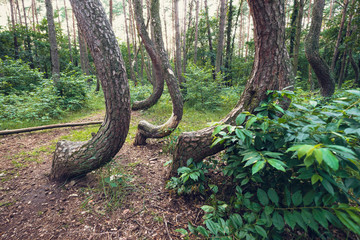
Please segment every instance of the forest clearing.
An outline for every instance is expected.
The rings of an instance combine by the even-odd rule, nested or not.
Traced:
[[[247,239],[360,239],[360,83],[359,0],[278,0],[175,0],[171,1],[143,0],[0,0],[0,5],[8,19],[0,19],[0,45],[0,239]]]

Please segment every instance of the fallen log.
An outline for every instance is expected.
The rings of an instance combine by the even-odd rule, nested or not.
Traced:
[[[36,127],[24,128],[20,129],[6,130],[0,131],[0,136],[5,135],[16,134],[20,133],[37,131],[42,130],[57,128],[70,127],[83,126],[87,125],[91,125],[102,124],[102,121],[95,121],[93,122],[87,122],[73,123],[57,124],[41,126]]]

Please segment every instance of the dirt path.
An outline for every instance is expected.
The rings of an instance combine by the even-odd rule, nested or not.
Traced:
[[[181,239],[181,235],[174,231],[179,228],[186,228],[188,222],[199,223],[201,219],[200,204],[188,203],[183,199],[172,195],[164,188],[168,169],[163,164],[169,160],[168,156],[162,153],[162,145],[157,141],[151,141],[148,145],[141,147],[134,147],[130,143],[126,143],[114,159],[112,167],[105,167],[82,178],[60,185],[49,181],[47,175],[51,170],[52,153],[56,141],[73,130],[68,128],[29,133],[0,137],[0,239]],[[106,182],[108,176],[119,177],[118,186],[112,188]],[[102,114],[91,117],[82,120],[102,120]],[[78,127],[74,129],[82,129],[86,127]],[[103,181],[106,187],[104,192]]]

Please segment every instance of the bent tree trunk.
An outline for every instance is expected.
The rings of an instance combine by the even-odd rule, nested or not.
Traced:
[[[315,0],[313,7],[311,24],[309,32],[305,40],[305,53],[309,63],[314,71],[318,79],[318,82],[320,86],[320,91],[322,96],[326,97],[330,97],[334,93],[335,89],[335,82],[330,73],[330,69],[326,63],[321,57],[319,53],[319,38],[321,27],[325,2],[325,0]]]
[[[137,14],[136,21],[141,30],[144,44],[150,56],[156,54],[154,57],[155,61],[151,58],[155,68],[160,67],[162,76],[166,81],[171,98],[172,99],[173,111],[172,115],[167,122],[161,125],[157,126],[151,124],[146,121],[140,121],[135,139],[134,145],[142,145],[146,144],[146,138],[161,138],[170,135],[176,128],[182,118],[183,112],[183,102],[178,82],[170,64],[168,58],[163,42],[160,17],[159,12],[159,0],[151,0],[151,12],[152,24],[154,32],[154,44],[148,45],[152,42],[148,36],[144,27],[144,22],[142,14]],[[134,0],[133,2],[136,13],[142,13],[140,0]],[[146,41],[144,38],[147,34]],[[153,47],[153,46],[155,46],[155,52]],[[157,66],[159,62],[160,66]]]
[[[266,96],[267,90],[278,90],[289,86],[293,79],[289,56],[285,46],[285,23],[284,0],[274,1],[253,0],[248,2],[254,22],[255,35],[254,39],[255,43],[255,56],[253,68],[251,76],[247,83],[244,91],[237,105],[221,122],[225,124],[233,124],[237,115],[243,111],[247,111],[252,112]],[[179,136],[174,155],[172,167],[170,175],[172,176],[176,175],[178,167],[186,165],[186,161],[190,158],[197,162],[224,149],[224,146],[220,145],[210,148],[213,140],[212,133],[215,127],[209,127],[199,131],[183,133]]]
[[[124,64],[119,47],[109,21],[106,16],[104,9],[99,0],[70,0],[71,4],[74,11],[82,33],[83,33],[94,60],[94,63],[103,88],[106,107],[106,112],[105,119],[98,132],[92,139],[87,142],[76,142],[62,141],[58,142],[54,155],[50,177],[52,180],[61,181],[87,173],[102,166],[111,160],[119,150],[124,142],[128,132],[130,120],[130,100],[128,83]]]
[[[161,61],[159,54],[157,52],[155,44],[152,41],[147,31],[147,27],[144,22],[143,15],[142,4],[138,1],[134,0],[133,2],[135,11],[137,13],[135,17],[136,19],[136,25],[139,34],[144,44],[145,48],[149,55],[152,62],[154,72],[155,80],[153,84],[153,91],[151,95],[147,99],[140,101],[134,102],[132,106],[132,110],[138,110],[150,108],[151,106],[155,105],[160,98],[163,92],[164,86],[164,80],[162,72]]]

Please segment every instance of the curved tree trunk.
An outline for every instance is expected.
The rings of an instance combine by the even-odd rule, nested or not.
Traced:
[[[158,126],[153,125],[145,121],[140,121],[135,139],[134,145],[142,145],[146,144],[146,138],[161,138],[167,136],[176,129],[182,117],[183,111],[183,102],[178,82],[169,62],[167,54],[163,42],[160,17],[159,12],[159,0],[151,0],[151,15],[154,32],[155,45],[150,39],[146,31],[143,19],[140,0],[134,0],[134,7],[137,13],[141,13],[137,15],[136,19],[138,26],[142,28],[140,32],[146,33],[141,36],[143,38],[144,44],[150,56],[154,54],[156,56],[151,57],[155,68],[160,67],[161,71],[160,73],[166,81],[173,105],[173,111],[172,115],[167,122],[162,125]],[[148,42],[153,44],[147,46]],[[144,36],[148,39],[144,41]]]
[[[146,99],[142,101],[138,101],[134,102],[132,106],[132,110],[138,110],[150,108],[151,106],[155,105],[160,98],[163,92],[164,84],[164,80],[162,72],[161,61],[159,54],[157,53],[155,44],[152,41],[146,29],[147,29],[143,17],[143,12],[141,4],[139,1],[133,0],[134,8],[137,14],[135,15],[136,21],[136,26],[138,30],[140,36],[149,55],[153,65],[155,80],[153,84],[153,93]]]
[[[97,73],[100,78],[105,97],[106,111],[105,119],[98,132],[92,139],[87,142],[76,142],[62,141],[58,142],[54,155],[50,177],[52,180],[61,181],[87,173],[102,166],[111,160],[116,154],[124,143],[128,132],[130,120],[130,101],[129,90],[125,67],[119,47],[109,21],[106,16],[105,11],[99,0],[70,0],[71,3],[82,33],[83,33],[94,60]]]
[[[255,38],[255,56],[253,68],[251,76],[247,83],[244,91],[237,105],[225,118],[220,121],[224,124],[233,124],[237,115],[243,111],[252,112],[266,96],[268,90],[277,90],[282,89],[290,85],[293,79],[289,56],[285,46],[285,23],[284,0],[274,1],[253,0],[249,2],[251,14],[254,20]],[[199,161],[224,149],[224,146],[220,145],[210,148],[213,140],[212,133],[215,127],[209,127],[199,131],[183,133],[179,136],[173,159],[172,169],[170,174],[175,175],[179,166],[184,166],[189,158],[193,158],[195,161]]]
[[[310,29],[308,34],[305,40],[305,53],[308,60],[318,79],[319,84],[321,89],[321,95],[325,97],[330,97],[334,93],[335,89],[335,82],[330,73],[330,69],[326,63],[321,57],[319,53],[319,38],[321,27],[323,15],[325,0],[315,0],[312,11],[312,17]]]

